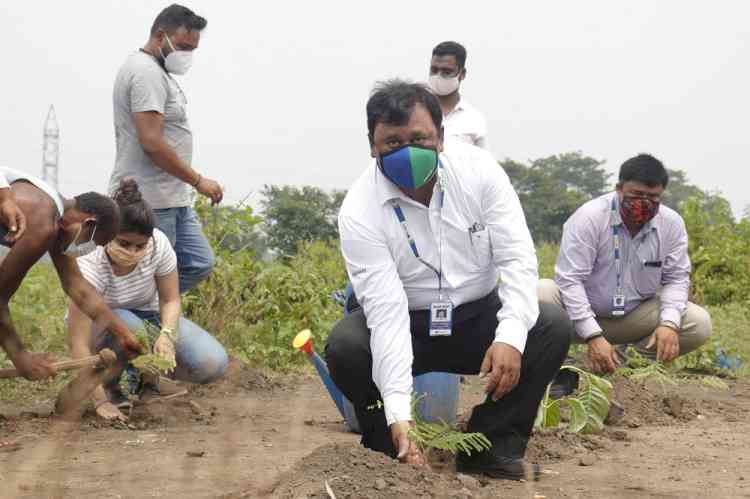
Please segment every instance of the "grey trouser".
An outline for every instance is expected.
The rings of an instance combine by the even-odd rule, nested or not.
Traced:
[[[597,321],[602,329],[604,337],[612,344],[634,344],[637,350],[644,352],[650,336],[658,326],[660,322],[660,301],[658,296],[643,302],[635,309],[623,317],[617,318],[609,318],[597,317]],[[706,342],[712,331],[712,325],[710,315],[704,308],[689,302],[683,315],[682,329],[679,335],[680,345],[680,355],[688,353],[700,347]],[[541,279],[538,288],[538,295],[540,303],[552,303],[564,308],[560,291],[555,282],[550,279]],[[582,343],[582,339],[576,334],[572,341]]]

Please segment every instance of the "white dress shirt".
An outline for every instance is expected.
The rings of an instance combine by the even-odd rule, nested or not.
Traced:
[[[8,188],[10,187],[8,182],[4,174],[0,173],[0,189],[3,188]]]
[[[455,107],[443,117],[443,125],[446,138],[455,138],[484,149],[488,149],[487,132],[487,127],[486,122],[482,114],[462,97]]]
[[[438,279],[435,273],[416,258],[396,217],[390,200],[396,200],[403,211],[409,231],[416,243],[420,256],[437,269],[442,268],[443,300],[449,300],[455,307],[484,297],[497,287],[503,305],[498,314],[499,323],[495,341],[506,343],[523,353],[528,332],[536,322],[539,313],[536,290],[538,279],[536,253],[520,203],[507,175],[487,151],[459,142],[452,142],[441,155],[440,181],[428,207],[410,199],[384,176],[373,161],[348,192],[339,214],[339,227],[342,251],[355,294],[363,308],[371,334],[373,362],[372,377],[382,395],[388,424],[411,420],[412,366],[412,351],[409,310],[428,310],[431,303],[438,301]],[[444,190],[444,206],[440,209],[440,183]]]

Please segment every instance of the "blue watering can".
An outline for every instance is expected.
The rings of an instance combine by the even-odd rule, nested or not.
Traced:
[[[418,398],[417,409],[420,418],[427,422],[444,422],[448,424],[454,424],[457,415],[460,383],[459,376],[451,373],[433,372],[414,377],[414,391]],[[311,334],[310,330],[303,330],[293,339],[293,347],[304,353],[316,370],[334,403],[350,429],[356,433],[360,433],[360,427],[352,404],[341,392],[331,378],[326,363],[313,349]]]

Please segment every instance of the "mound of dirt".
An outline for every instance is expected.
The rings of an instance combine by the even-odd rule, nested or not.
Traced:
[[[541,464],[552,463],[580,455],[607,448],[611,445],[610,439],[626,439],[626,436],[611,434],[607,432],[597,435],[584,435],[571,433],[563,428],[536,430],[529,442],[525,458],[528,462]]]
[[[697,401],[688,399],[676,393],[676,389],[669,387],[654,386],[634,382],[626,378],[616,376],[613,380],[615,399],[621,404],[625,411],[624,418],[616,424],[619,425],[635,427],[645,424],[654,425],[670,424],[676,421],[689,421],[695,418],[699,413]]]
[[[301,460],[289,471],[281,476],[277,485],[272,493],[272,497],[280,499],[329,499],[325,486],[326,481],[337,499],[353,498],[362,499],[400,499],[418,497],[448,499],[489,497],[489,490],[483,491],[483,483],[471,476],[451,473],[443,473],[402,464],[382,454],[368,450],[357,444],[328,444],[317,449]]]
[[[230,357],[229,364],[223,377],[215,382],[205,385],[193,385],[190,389],[191,393],[195,395],[202,395],[235,393],[239,391],[249,391],[270,390],[276,387],[278,384],[258,370],[251,367],[235,357]]]

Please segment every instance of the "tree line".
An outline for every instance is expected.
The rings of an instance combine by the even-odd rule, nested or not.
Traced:
[[[605,161],[577,152],[570,152],[522,162],[506,158],[498,164],[505,170],[518,194],[526,216],[529,228],[536,243],[558,243],[561,237],[563,223],[582,204],[613,189],[616,181],[604,168]],[[232,249],[252,248],[260,255],[295,255],[300,242],[334,240],[338,238],[337,215],[346,193],[342,190],[327,191],[318,187],[265,185],[261,193],[262,223],[253,226],[252,232],[232,238]],[[731,213],[729,202],[718,193],[705,191],[690,183],[685,172],[678,169],[669,169],[669,184],[662,203],[682,213],[688,199],[699,198],[708,212]]]

